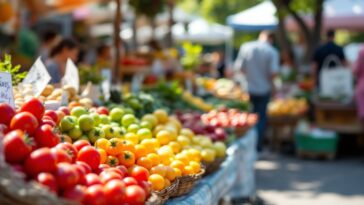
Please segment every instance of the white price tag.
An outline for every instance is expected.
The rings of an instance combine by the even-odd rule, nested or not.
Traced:
[[[68,98],[69,98],[68,92],[64,91],[63,90],[61,97],[61,105],[63,106],[67,106],[69,102]]]
[[[36,97],[40,95],[43,91],[51,79],[51,77],[48,72],[45,66],[40,57],[35,61],[35,62],[28,73],[26,77],[22,82],[21,84],[23,85],[28,84],[32,85],[32,89],[34,94]]]
[[[0,103],[7,103],[13,107],[13,108],[15,107],[14,100],[12,84],[12,77],[10,73],[2,72],[0,72]]]
[[[66,66],[65,74],[62,80],[62,85],[69,85],[75,88],[78,93],[79,90],[79,83],[80,85],[79,79],[79,75],[78,70],[76,66],[72,60],[68,58]]]
[[[102,69],[101,72],[101,74],[104,80],[103,81],[101,85],[105,100],[108,101],[110,98],[111,81],[112,79],[111,70],[109,69]]]

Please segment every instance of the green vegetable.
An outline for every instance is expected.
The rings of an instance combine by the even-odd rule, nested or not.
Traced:
[[[0,71],[3,72],[7,72],[11,74],[12,78],[12,84],[15,85],[19,84],[26,76],[27,74],[27,72],[19,72],[19,71],[21,67],[20,65],[13,66],[11,60],[11,55],[5,54],[4,57],[4,59],[0,61]]]

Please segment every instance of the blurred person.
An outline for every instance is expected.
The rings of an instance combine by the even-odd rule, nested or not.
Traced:
[[[223,52],[221,51],[219,52],[218,53],[218,61],[216,66],[217,68],[218,78],[224,78],[225,76],[226,65],[225,62],[225,56]]]
[[[331,56],[335,56],[336,57],[340,60],[343,65],[347,65],[346,60],[343,49],[342,47],[338,45],[334,42],[335,36],[335,31],[333,30],[328,30],[326,34],[326,43],[322,45],[316,50],[314,54],[312,68],[312,72],[311,74],[318,87],[320,86],[320,74],[324,63],[327,57]],[[331,62],[328,67],[334,67],[338,66],[335,62]]]
[[[49,58],[49,55],[51,50],[61,39],[61,37],[56,31],[52,30],[47,30],[43,32],[41,36],[41,43],[39,53],[41,57],[42,60],[45,61]]]
[[[68,58],[72,60],[73,62],[77,62],[79,53],[79,46],[77,42],[72,39],[63,39],[54,47],[52,49],[50,53],[50,59],[46,61],[46,66],[49,73],[51,77],[51,79],[50,83],[52,84],[59,85],[61,82],[61,80],[65,73],[66,66],[67,60]]]
[[[240,49],[236,60],[234,66],[235,71],[240,71],[246,76],[248,87],[248,91],[250,95],[250,99],[253,106],[253,111],[259,115],[259,121],[257,125],[258,133],[258,139],[257,148],[258,152],[262,152],[263,140],[267,119],[267,107],[274,89],[273,81],[279,71],[279,55],[277,50],[272,46],[274,39],[274,34],[270,31],[261,31],[258,41],[249,42],[242,45]]]
[[[106,69],[106,68],[110,69],[112,66],[112,60],[111,49],[109,45],[105,44],[102,44],[98,46],[96,50],[96,65],[100,70],[102,69]]]
[[[357,81],[356,87],[355,90],[355,98],[358,114],[359,118],[363,123],[364,126],[364,47],[363,45],[361,49],[359,52],[358,57],[355,63],[354,68],[354,73],[356,77]]]

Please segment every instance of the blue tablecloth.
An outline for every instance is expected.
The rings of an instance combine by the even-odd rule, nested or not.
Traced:
[[[250,197],[255,195],[255,184],[254,165],[256,158],[256,141],[257,135],[255,129],[251,129],[247,134],[238,140],[227,149],[228,156],[218,171],[202,179],[189,194],[181,197],[169,199],[166,204],[171,205],[217,205],[219,200],[220,199],[226,196],[235,197]]]

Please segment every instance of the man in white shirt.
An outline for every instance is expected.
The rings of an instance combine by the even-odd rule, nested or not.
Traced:
[[[262,31],[259,36],[258,40],[253,42],[249,42],[242,45],[234,65],[235,70],[243,73],[247,80],[248,90],[253,107],[253,111],[259,115],[259,121],[257,125],[259,139],[257,146],[258,151],[262,151],[262,146],[267,117],[267,106],[270,100],[271,95],[274,90],[273,80],[279,72],[279,55],[277,50],[272,45],[274,38],[274,34],[270,31]]]

